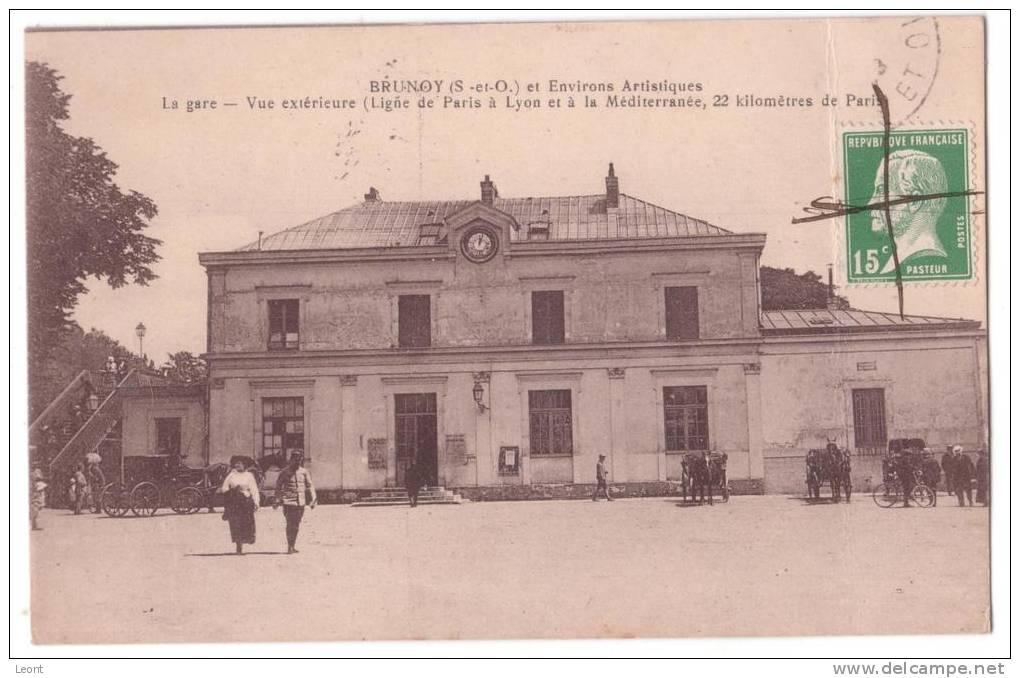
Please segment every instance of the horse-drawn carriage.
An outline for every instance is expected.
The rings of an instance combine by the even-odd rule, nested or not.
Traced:
[[[852,491],[851,468],[851,458],[848,450],[839,448],[835,443],[829,442],[824,449],[810,449],[805,459],[806,481],[809,499],[821,499],[821,489],[823,485],[829,485],[831,492],[831,501],[838,502],[842,495],[849,504]]]
[[[690,452],[684,454],[681,460],[681,475],[680,488],[683,502],[703,503],[707,500],[708,505],[713,505],[715,495],[718,495],[722,502],[728,501],[729,497],[726,469],[727,457],[726,453],[710,452]]]
[[[121,480],[105,485],[100,502],[101,509],[110,517],[123,517],[130,513],[136,516],[153,516],[161,507],[167,507],[179,514],[193,514],[205,507],[212,510],[214,496],[229,471],[229,465],[220,463],[203,468],[192,468],[184,465],[180,456],[172,455],[171,456],[126,456],[123,461]],[[258,465],[251,459],[252,471],[258,470]],[[256,472],[256,479],[260,478],[262,473]]]

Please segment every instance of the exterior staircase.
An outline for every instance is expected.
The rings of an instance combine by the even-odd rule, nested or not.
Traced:
[[[407,490],[403,488],[388,488],[381,490],[375,491],[369,496],[352,503],[352,507],[394,506],[409,505],[410,501]],[[418,495],[418,505],[460,504],[464,501],[459,495],[442,487],[430,487],[421,489]]]

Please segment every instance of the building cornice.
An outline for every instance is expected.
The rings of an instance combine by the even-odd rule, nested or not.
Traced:
[[[725,250],[734,251],[746,250],[760,252],[764,247],[767,236],[763,233],[663,238],[645,238],[545,241],[516,240],[512,242],[512,252],[505,253],[509,257],[587,256],[670,251]],[[257,250],[199,253],[199,263],[206,268],[242,265],[316,264],[453,260],[456,254],[446,245],[319,250]]]
[[[760,339],[753,337],[731,339],[703,340],[689,342],[614,342],[586,344],[481,346],[475,347],[432,347],[424,349],[333,350],[305,351],[284,354],[277,352],[231,352],[209,353],[202,356],[212,367],[234,367],[241,366],[283,368],[318,366],[381,366],[491,362],[613,359],[669,357],[682,358],[754,353],[760,344]]]

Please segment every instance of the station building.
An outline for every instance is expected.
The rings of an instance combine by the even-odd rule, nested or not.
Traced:
[[[487,175],[476,199],[453,201],[387,201],[373,188],[363,202],[230,251],[199,254],[208,276],[208,463],[220,462],[237,453],[279,463],[292,449],[302,449],[317,485],[341,499],[401,483],[412,459],[428,471],[430,481],[475,497],[577,496],[590,490],[598,454],[606,454],[612,485],[625,494],[659,493],[678,476],[684,452],[707,450],[726,453],[733,492],[801,492],[805,452],[833,440],[854,451],[857,483],[877,482],[878,457],[891,437],[922,437],[935,449],[958,443],[975,450],[986,444],[986,336],[977,321],[835,309],[761,312],[759,262],[766,240],[764,233],[735,233],[621,192],[612,164],[601,191],[592,195],[503,199]]]

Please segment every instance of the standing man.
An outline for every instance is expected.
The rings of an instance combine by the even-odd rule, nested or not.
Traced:
[[[976,466],[977,488],[977,501],[984,506],[989,506],[989,460],[986,452],[983,448],[980,452]]]
[[[43,472],[39,467],[35,467],[31,473],[29,490],[30,498],[30,522],[32,530],[42,530],[37,521],[41,512],[45,504],[45,492],[47,485],[44,480]]]
[[[964,499],[966,495],[967,505],[973,506],[972,489],[972,483],[975,473],[975,469],[973,464],[969,457],[963,453],[961,445],[954,445],[953,450],[954,482],[959,506],[965,506]]]
[[[76,467],[71,479],[71,492],[69,493],[73,503],[73,509],[74,515],[80,515],[88,499],[89,487],[84,471],[84,463],[79,463]]]
[[[955,475],[953,471],[953,462],[954,464],[953,449],[951,446],[947,446],[946,453],[942,456],[941,463],[942,470],[945,477],[946,488],[947,494],[951,496],[955,494]]]
[[[605,465],[606,455],[600,453],[596,466],[596,474],[597,486],[592,497],[592,501],[598,501],[600,492],[608,502],[613,500],[609,493],[607,481],[607,471]]]
[[[904,448],[894,456],[892,464],[903,493],[904,502],[903,507],[910,507],[911,494],[914,488],[914,472],[911,457],[908,448]]]
[[[421,475],[417,460],[412,460],[411,465],[405,470],[405,486],[408,493],[411,508],[417,507],[418,497],[421,487]]]
[[[308,471],[303,466],[303,451],[295,450],[291,453],[288,466],[281,471],[277,482],[275,496],[275,505],[282,505],[286,524],[286,534],[288,546],[287,554],[298,553],[295,547],[300,525],[306,506],[314,509],[317,504],[317,496]]]
[[[933,496],[933,506],[937,506],[937,488],[940,481],[942,473],[938,462],[934,457],[930,450],[926,448],[923,453],[923,458],[921,470],[924,484],[931,488]]]

